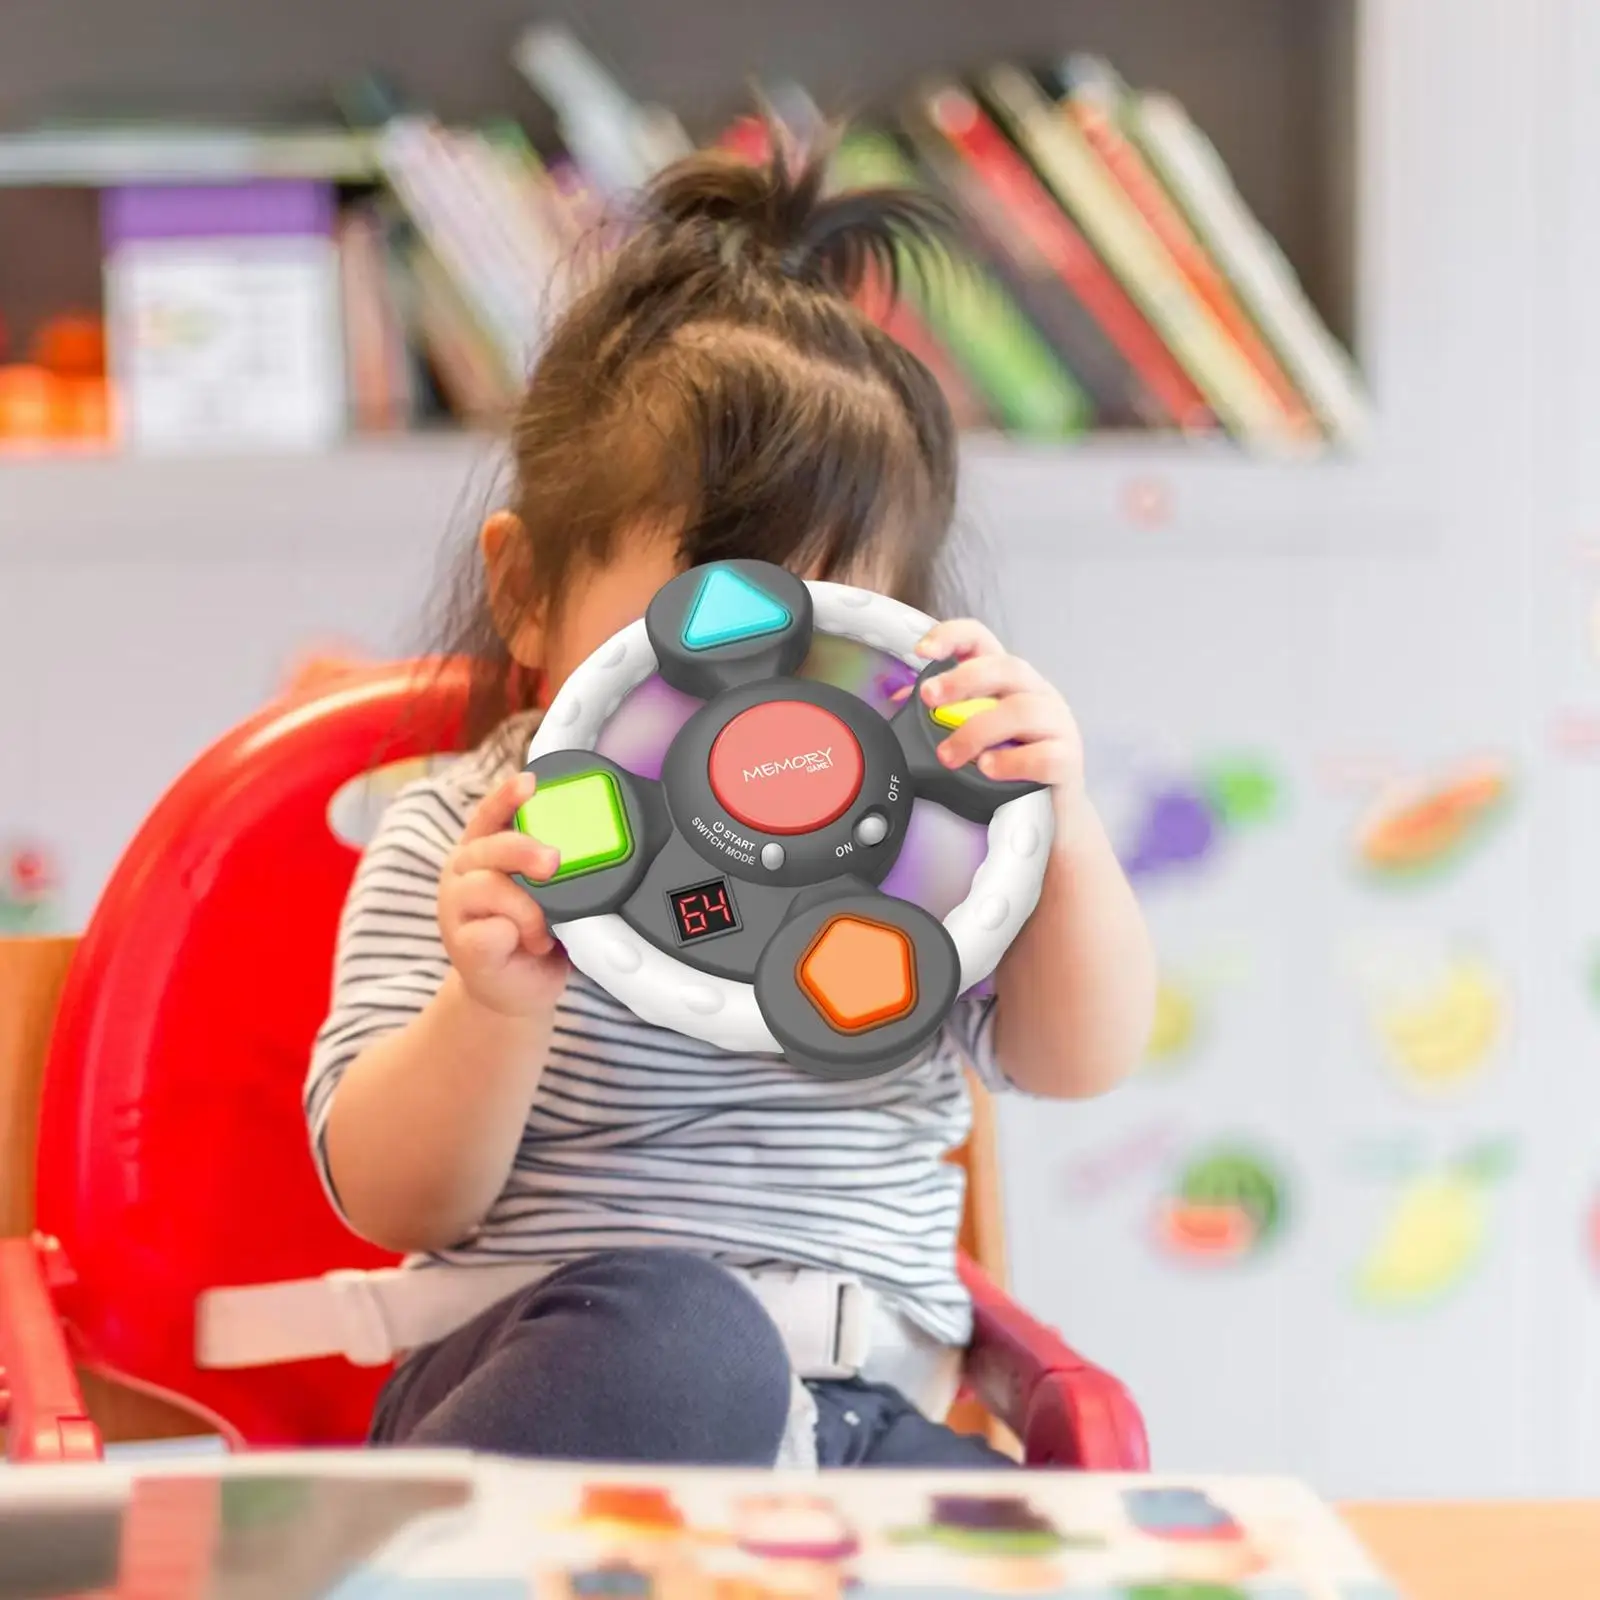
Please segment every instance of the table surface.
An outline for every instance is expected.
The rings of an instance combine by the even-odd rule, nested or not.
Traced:
[[[1426,1505],[1393,1504],[1341,1506],[1345,1520],[1409,1600],[1585,1600],[1600,1596],[1600,1502],[1546,1503],[1497,1502]]]

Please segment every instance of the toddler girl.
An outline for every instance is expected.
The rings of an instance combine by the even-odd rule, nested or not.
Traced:
[[[645,194],[640,222],[596,282],[559,319],[515,419],[512,509],[487,520],[471,562],[476,603],[455,652],[473,657],[472,754],[397,798],[361,862],[343,917],[331,1011],[316,1046],[304,1097],[316,1159],[329,1191],[353,1230],[410,1257],[448,1324],[401,1362],[380,1398],[372,1439],[546,1457],[733,1464],[1002,1464],[1002,1458],[941,1425],[972,1317],[954,1259],[964,1179],[944,1158],[969,1130],[966,1061],[991,1085],[1056,1099],[1094,1095],[1116,1083],[1140,1057],[1153,1004],[1153,959],[1137,906],[1083,788],[1080,737],[1062,696],[974,620],[938,624],[919,648],[961,663],[923,687],[927,700],[997,699],[940,744],[945,761],[1052,786],[1057,834],[1039,907],[997,971],[994,999],[965,999],[919,1060],[869,1081],[823,1082],[769,1056],[742,1058],[644,1023],[570,968],[538,907],[513,877],[548,878],[558,855],[509,825],[534,785],[519,773],[536,716],[572,670],[688,564],[745,556],[888,593],[927,610],[954,509],[957,451],[950,413],[931,374],[856,309],[854,295],[926,239],[933,214],[910,194],[824,196],[824,160],[793,166],[780,149],[765,167],[699,154],[667,170]]]

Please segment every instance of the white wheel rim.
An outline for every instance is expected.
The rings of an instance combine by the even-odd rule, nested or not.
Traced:
[[[575,967],[616,997],[643,1020],[703,1040],[731,1052],[782,1054],[760,1013],[751,984],[697,971],[646,940],[616,912],[559,923],[559,936]],[[1049,793],[1041,790],[1010,801],[996,809],[988,828],[986,854],[965,897],[943,920],[959,954],[963,992],[989,976],[1038,903],[1054,825]],[[528,760],[563,750],[594,750],[604,727],[626,696],[658,669],[642,618],[613,636],[574,671],[543,718],[529,746]],[[927,664],[914,649],[933,624],[928,616],[893,599],[839,584],[809,580],[816,630],[879,649],[918,669]]]

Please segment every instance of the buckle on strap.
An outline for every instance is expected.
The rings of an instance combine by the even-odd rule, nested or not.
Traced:
[[[321,1281],[327,1286],[335,1328],[341,1341],[342,1353],[351,1364],[360,1367],[377,1367],[389,1364],[396,1352],[396,1345],[372,1274],[358,1269],[337,1269],[326,1274]]]
[[[870,1353],[875,1298],[856,1277],[847,1274],[805,1270],[750,1273],[745,1280],[779,1329],[796,1375],[814,1381],[858,1377]]]

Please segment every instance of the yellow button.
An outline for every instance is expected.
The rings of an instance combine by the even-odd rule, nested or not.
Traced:
[[[960,728],[966,721],[997,706],[998,700],[991,697],[978,697],[932,708],[931,716],[936,723],[950,729]]]

